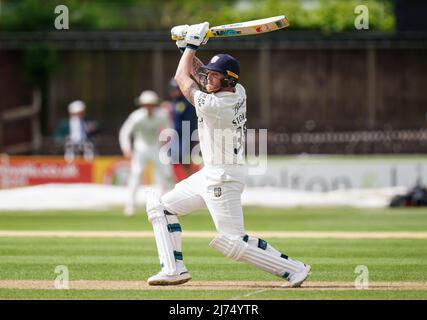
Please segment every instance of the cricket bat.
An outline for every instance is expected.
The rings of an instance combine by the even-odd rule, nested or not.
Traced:
[[[282,15],[278,16],[255,20],[224,25],[216,26],[213,27],[208,30],[207,35],[208,38],[218,38],[238,36],[252,35],[274,31],[284,28],[289,26],[289,22],[286,16]],[[172,36],[172,40],[183,40],[175,36]]]

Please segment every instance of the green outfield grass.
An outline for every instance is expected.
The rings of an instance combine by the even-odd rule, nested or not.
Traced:
[[[252,207],[244,208],[246,230],[312,231],[427,231],[427,209],[411,208],[382,209],[334,208],[309,208],[271,209]],[[139,210],[138,214],[132,217],[123,217],[121,207],[115,210],[95,211],[38,211],[0,212],[0,230],[151,230],[151,226],[148,221],[143,207]],[[183,228],[189,230],[207,230],[214,231],[213,223],[207,210],[194,212],[180,218]]]
[[[46,238],[0,237],[0,280],[48,280],[53,282],[56,276],[54,270],[57,265],[67,265],[71,280],[87,280],[142,281],[159,270],[154,238]],[[427,239],[302,239],[265,238],[273,245],[290,256],[311,264],[313,272],[308,282],[355,282],[355,266],[362,265],[369,267],[369,282],[427,282]],[[248,230],[289,231],[427,231],[427,209],[372,210],[343,208],[329,208],[263,209],[254,207],[246,209],[245,221]],[[181,290],[177,287],[170,290],[61,290],[0,289],[0,299],[65,299],[74,298],[91,299],[215,299],[427,299],[427,290],[394,289],[358,290],[332,290],[274,289]],[[150,226],[142,212],[135,217],[125,218],[119,209],[106,211],[48,212],[0,212],[0,230],[149,230]],[[208,246],[210,238],[184,238],[183,243],[184,260],[195,281],[275,281],[279,279],[245,264],[229,260]],[[182,219],[183,230],[214,230],[208,213],[203,210]]]
[[[348,299],[353,300],[360,299],[365,300],[369,299],[382,300],[398,299],[421,300],[427,299],[427,292],[419,291],[402,290],[398,292],[385,290],[369,291],[370,290],[324,291],[270,290],[254,294],[254,290],[215,290],[203,291],[199,290],[195,293],[183,292],[179,290],[162,291],[156,292],[152,291],[134,290],[42,290],[30,290],[0,289],[0,298],[5,299],[111,299],[119,300],[140,299],[148,300],[146,299],[191,300],[226,300],[224,299],[239,300],[247,299],[266,300],[296,300],[317,299],[315,300]]]

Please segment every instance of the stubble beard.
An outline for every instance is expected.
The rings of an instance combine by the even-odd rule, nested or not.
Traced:
[[[209,93],[214,93],[220,90],[222,88],[218,85],[216,86],[208,83],[206,86],[206,91]]]

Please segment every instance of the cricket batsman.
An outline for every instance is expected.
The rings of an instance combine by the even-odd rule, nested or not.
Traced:
[[[147,280],[150,285],[176,285],[189,281],[192,277],[184,265],[181,241],[181,228],[178,217],[199,209],[205,208],[209,210],[217,231],[216,236],[209,245],[229,258],[247,263],[288,281],[292,287],[299,287],[309,274],[311,266],[292,259],[274,248],[264,240],[245,234],[241,198],[247,173],[247,169],[244,163],[244,146],[246,115],[246,95],[244,87],[239,82],[240,68],[237,60],[228,54],[216,54],[205,67],[196,55],[199,46],[207,42],[208,21],[200,24],[175,26],[171,30],[172,36],[185,39],[176,41],[178,48],[183,52],[174,77],[186,99],[195,107],[198,119],[198,131],[204,166],[201,170],[175,185],[174,189],[160,197],[154,191],[147,194],[147,209],[148,219],[152,223],[161,266],[161,271]],[[233,139],[226,139],[230,132]]]

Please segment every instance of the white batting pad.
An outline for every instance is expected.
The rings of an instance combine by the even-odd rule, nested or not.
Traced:
[[[178,225],[180,227],[179,221],[176,215],[168,215],[167,214],[166,219],[168,223],[168,229],[173,248],[174,251],[182,253],[182,248],[181,231],[174,231],[169,228],[172,226],[176,226]]]
[[[210,246],[218,250],[228,257],[238,261],[242,261],[250,264],[258,268],[280,277],[287,277],[287,275],[297,272],[301,270],[301,263],[290,259],[286,259],[278,256],[276,252],[262,249],[257,246],[252,244],[252,242],[248,243],[242,240],[242,237],[219,234],[211,241]]]
[[[149,221],[152,223],[154,233],[160,262],[162,267],[162,270],[169,275],[175,274],[177,269],[175,259],[172,241],[167,227],[167,222],[166,218],[164,214],[164,210],[159,197],[154,191],[151,190],[146,192],[147,206],[147,213]]]

